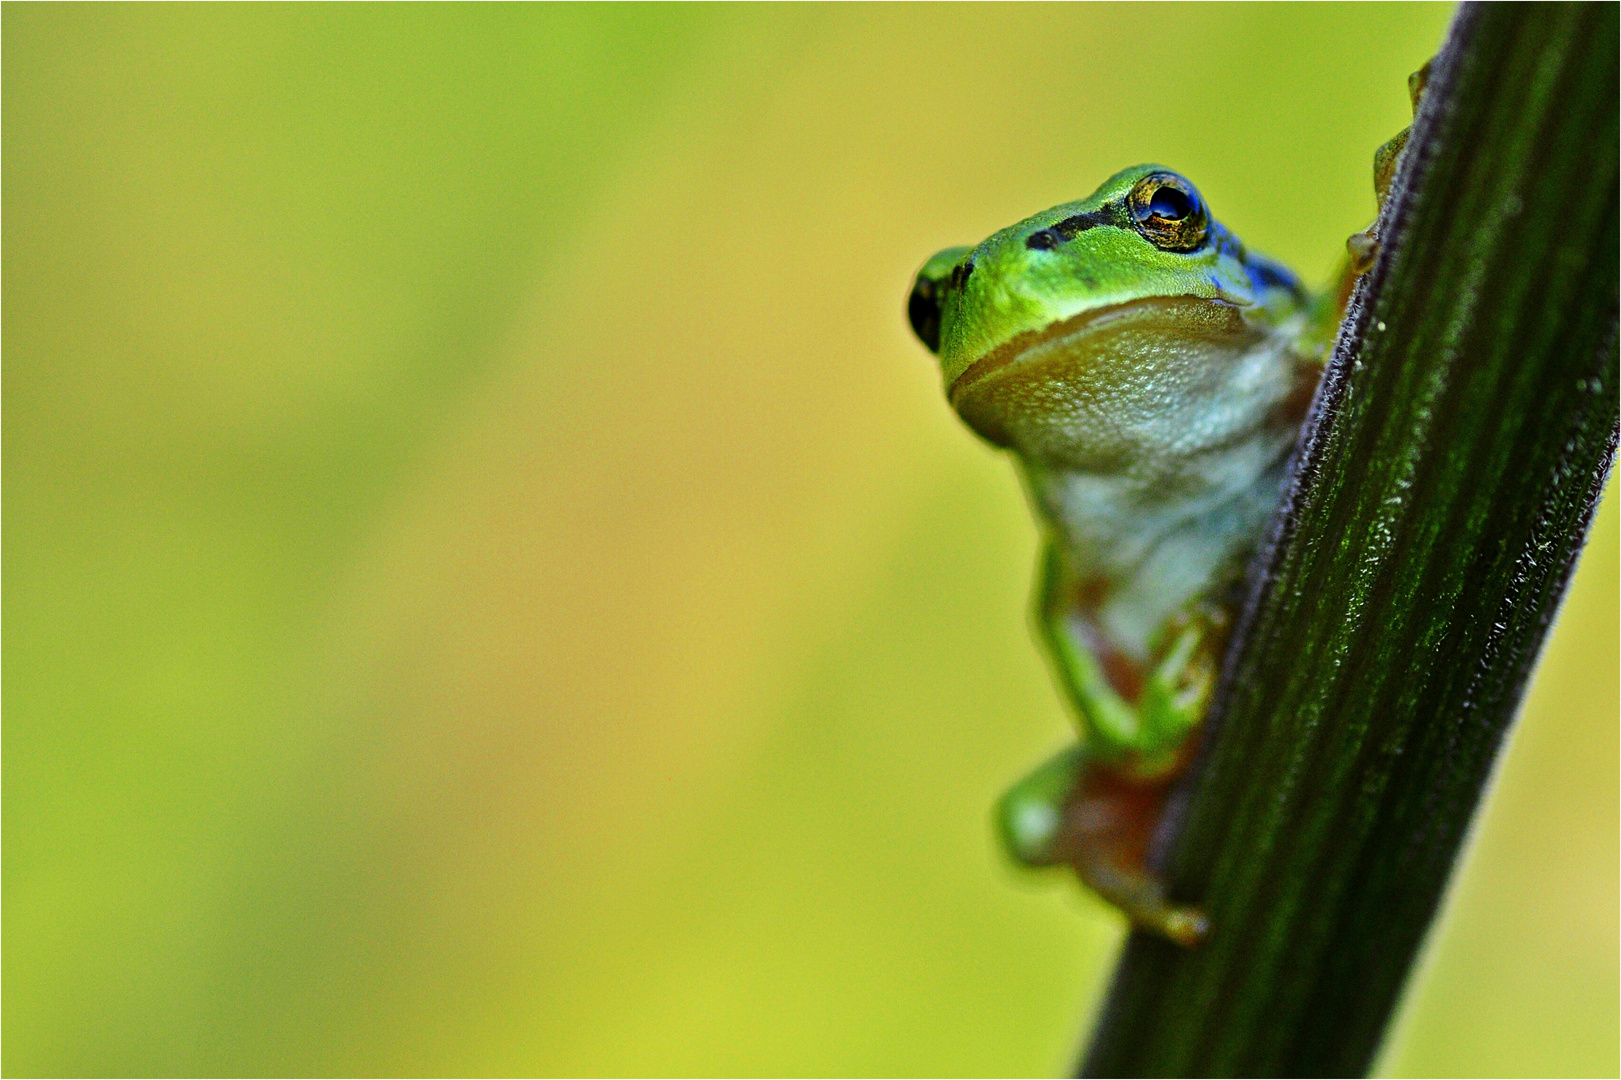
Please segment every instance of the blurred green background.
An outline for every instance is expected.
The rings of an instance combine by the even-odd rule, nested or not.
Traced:
[[[7,5],[4,18],[4,1068],[7,1073],[467,1073],[1056,1074],[1070,1064],[1123,932],[1118,918],[1072,885],[1015,878],[992,848],[987,808],[1005,783],[1065,740],[1067,724],[1024,625],[1034,534],[1009,466],[957,424],[900,313],[911,273],[926,255],[1087,191],[1121,165],[1154,159],[1186,172],[1245,240],[1320,280],[1371,213],[1370,153],[1409,118],[1404,80],[1439,44],[1448,7],[131,7]],[[1617,1070],[1617,523],[1612,499],[1584,562],[1460,881],[1381,1067],[1390,1074],[1612,1074]]]

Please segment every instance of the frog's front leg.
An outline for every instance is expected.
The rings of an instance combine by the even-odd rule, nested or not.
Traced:
[[[1197,910],[1168,903],[1163,885],[1147,869],[1148,846],[1173,782],[1186,763],[1193,730],[1203,718],[1214,675],[1213,653],[1219,636],[1206,618],[1189,618],[1168,626],[1158,649],[1147,665],[1136,663],[1111,647],[1087,605],[1089,591],[1068,572],[1057,546],[1048,547],[1036,600],[1037,626],[1054,659],[1060,681],[1077,710],[1087,743],[1063,752],[1016,785],[1001,801],[998,816],[1006,846],[1015,859],[1032,866],[1069,865],[1083,882],[1141,926],[1187,946],[1200,941],[1207,923]]]
[[[1038,580],[1033,614],[1037,629],[1052,658],[1059,682],[1072,702],[1093,757],[1123,775],[1152,780],[1180,771],[1191,732],[1202,721],[1214,683],[1216,654],[1223,638],[1214,613],[1192,608],[1164,624],[1145,662],[1132,658],[1116,647],[1101,624],[1099,609],[1107,595],[1107,584],[1082,579],[1069,565],[1058,543],[1048,542]]]

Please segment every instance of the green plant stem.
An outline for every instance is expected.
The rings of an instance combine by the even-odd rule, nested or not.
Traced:
[[[1083,1076],[1356,1075],[1367,1070],[1433,916],[1585,536],[1617,443],[1618,34],[1616,5],[1503,5],[1463,7],[1438,58],[1379,229],[1381,254],[1355,294],[1305,433],[1290,492],[1256,570],[1198,762],[1159,846],[1159,864],[1176,899],[1203,905],[1214,929],[1204,946],[1188,951],[1139,933],[1130,937],[1084,1062]]]

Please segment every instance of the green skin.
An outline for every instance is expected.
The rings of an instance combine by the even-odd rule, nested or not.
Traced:
[[[1032,614],[1059,686],[1074,708],[1083,741],[1037,769],[1002,799],[997,816],[1010,854],[1028,866],[1067,865],[1136,924],[1184,944],[1197,943],[1208,929],[1200,911],[1169,903],[1145,862],[1171,784],[1185,768],[1215,680],[1242,573],[1281,495],[1287,462],[1341,311],[1344,289],[1310,297],[1288,270],[1253,253],[1211,218],[1188,181],[1158,166],[1142,165],[1116,173],[1088,198],[1037,214],[971,248],[951,248],[932,257],[918,275],[908,309],[920,338],[937,354],[948,398],[970,428],[1014,456],[1044,541]]]

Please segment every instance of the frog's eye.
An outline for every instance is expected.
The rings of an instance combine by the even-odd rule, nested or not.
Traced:
[[[1203,245],[1208,231],[1208,216],[1197,190],[1183,178],[1173,173],[1157,172],[1144,177],[1135,184],[1128,197],[1128,204],[1134,227],[1147,239],[1163,250],[1191,253]]]

